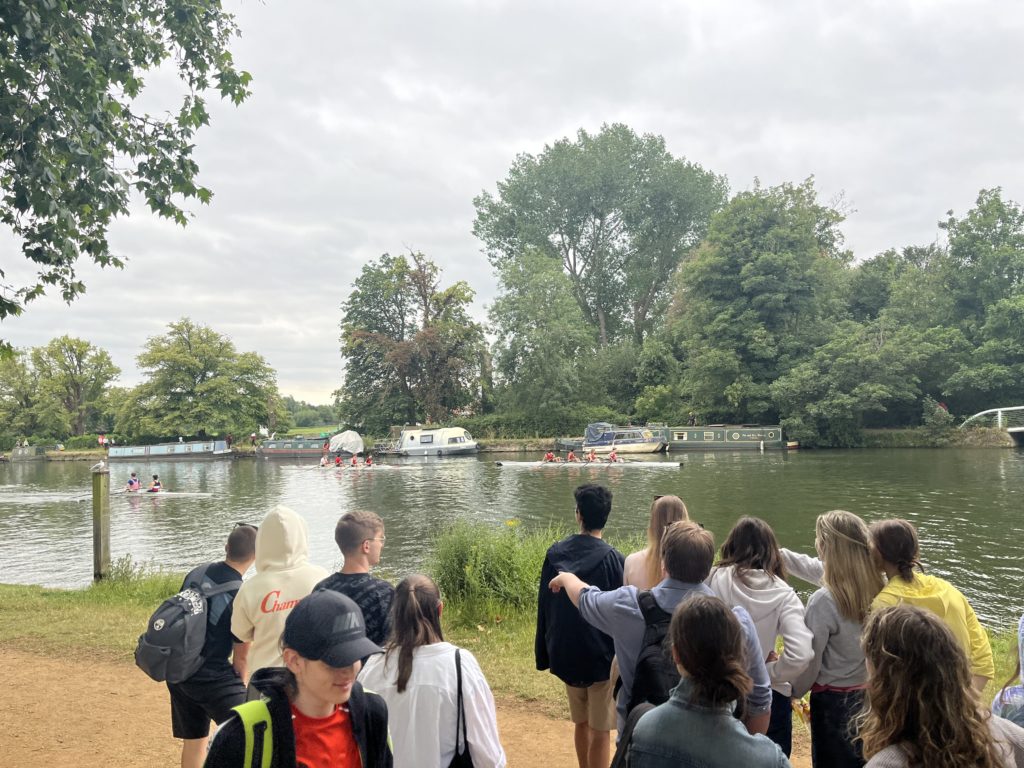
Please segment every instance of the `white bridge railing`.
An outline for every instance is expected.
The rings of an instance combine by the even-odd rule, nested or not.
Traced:
[[[983,411],[969,417],[960,425],[961,429],[969,425],[978,426],[988,426],[1005,429],[1019,429],[1024,428],[1024,406],[1016,406],[1014,407],[996,408]]]

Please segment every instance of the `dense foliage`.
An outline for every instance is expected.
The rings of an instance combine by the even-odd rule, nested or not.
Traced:
[[[482,328],[469,318],[468,309],[474,293],[463,280],[443,289],[440,285],[440,269],[422,253],[412,253],[409,257],[385,255],[365,265],[342,309],[341,338],[345,369],[345,384],[335,394],[344,421],[374,435],[386,434],[389,425],[446,420],[454,412],[480,401],[484,351]]]
[[[110,251],[106,233],[113,218],[128,213],[130,191],[139,193],[153,212],[184,225],[188,217],[180,205],[192,198],[207,203],[213,193],[196,183],[199,168],[193,157],[195,132],[209,121],[203,95],[211,91],[238,104],[248,96],[249,74],[236,69],[227,46],[237,32],[233,17],[223,11],[219,0],[117,0],[46,0],[39,2],[0,0],[0,223],[20,239],[23,255],[39,269],[34,284],[8,285],[0,268],[0,319],[21,313],[25,304],[53,285],[69,303],[86,288],[76,275],[75,263],[81,255],[100,265],[123,266],[123,259]],[[139,109],[145,74],[170,62],[186,93],[177,109],[147,113]]]

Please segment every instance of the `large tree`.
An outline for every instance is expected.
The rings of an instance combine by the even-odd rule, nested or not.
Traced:
[[[38,389],[38,377],[31,364],[31,357],[28,351],[18,349],[7,355],[0,355],[0,434],[17,437],[37,435],[36,407]]]
[[[489,317],[496,339],[494,347],[496,373],[498,377],[500,403],[506,408],[523,411],[570,407],[588,398],[591,387],[583,384],[582,362],[595,352],[596,338],[573,297],[569,280],[556,262],[535,251],[529,251],[521,258],[506,262],[499,270],[502,294],[490,308]]]
[[[672,340],[684,363],[677,392],[705,418],[743,421],[773,419],[777,415],[768,389],[772,382],[827,340],[834,320],[843,313],[842,287],[850,254],[841,248],[840,213],[818,202],[811,179],[801,184],[755,189],[738,194],[712,221],[707,239],[681,269],[672,312]]]
[[[185,225],[188,217],[181,204],[192,198],[207,203],[212,191],[197,184],[198,165],[193,157],[195,131],[210,121],[203,95],[212,91],[238,104],[248,96],[249,74],[235,67],[227,45],[238,32],[233,18],[217,0],[67,0],[0,0],[0,221],[21,240],[23,255],[37,266],[37,279],[26,285],[8,285],[0,268],[0,319],[22,312],[24,305],[53,285],[69,303],[85,289],[76,275],[75,261],[83,255],[100,265],[123,266],[123,258],[111,252],[106,235],[112,219],[129,211],[130,190],[139,193],[153,212]],[[146,72],[159,68],[176,70],[185,94],[178,108],[146,112],[139,106]]]
[[[288,416],[277,389],[275,371],[255,352],[238,352],[230,339],[207,327],[184,318],[169,325],[167,334],[150,338],[137,359],[138,366],[147,378],[133,392],[121,409],[116,431],[134,435],[150,435],[168,437],[178,435],[221,435],[232,432],[244,434],[262,425],[274,429],[286,426]]]
[[[470,319],[467,309],[475,294],[464,280],[442,289],[439,268],[422,253],[412,253],[409,257],[385,255],[365,265],[342,309],[341,340],[345,371],[345,383],[335,394],[344,420],[378,434],[394,423],[409,423],[424,419],[439,422],[478,400],[483,349],[482,328]]]
[[[108,385],[120,375],[120,369],[113,364],[108,353],[85,340],[65,335],[51,340],[47,345],[32,349],[31,358],[38,384],[36,408],[40,422],[59,426],[58,432],[63,435],[83,435],[92,429],[105,406],[105,396]]]
[[[640,344],[668,296],[668,281],[683,257],[703,237],[710,215],[724,203],[727,189],[724,179],[669,153],[662,138],[649,134],[639,136],[626,125],[612,124],[593,134],[580,129],[574,142],[566,138],[546,147],[540,155],[518,155],[505,180],[497,184],[497,197],[485,191],[474,200],[477,213],[473,232],[481,239],[492,265],[498,269],[530,252],[541,253],[561,265],[570,279],[573,296],[604,347],[625,336]]]

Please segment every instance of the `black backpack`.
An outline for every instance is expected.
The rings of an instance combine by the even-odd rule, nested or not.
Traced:
[[[163,602],[150,617],[146,632],[139,637],[135,653],[135,664],[155,681],[177,683],[188,680],[204,663],[202,652],[206,637],[209,598],[239,588],[243,582],[236,580],[221,584],[214,584],[206,579],[208,566],[189,573],[184,589]]]
[[[671,615],[658,606],[651,592],[646,590],[638,592],[637,600],[646,625],[642,644],[635,669],[630,701],[627,711],[631,711],[638,705],[645,702],[657,705],[668,700],[670,691],[678,684],[680,677],[666,642]]]

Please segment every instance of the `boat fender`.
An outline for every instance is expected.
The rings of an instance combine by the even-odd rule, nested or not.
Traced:
[[[443,455],[443,453],[441,449],[438,449],[436,453],[437,456],[439,457]]]

